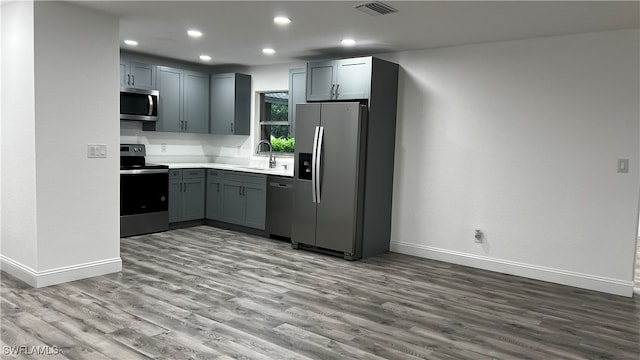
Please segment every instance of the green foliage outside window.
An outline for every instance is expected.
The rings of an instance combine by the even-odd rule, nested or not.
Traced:
[[[293,153],[295,148],[295,139],[293,138],[289,138],[277,137],[271,139],[271,144],[274,152],[280,152]]]

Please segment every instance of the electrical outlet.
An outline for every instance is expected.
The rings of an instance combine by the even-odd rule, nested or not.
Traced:
[[[106,158],[107,156],[107,145],[103,144],[88,144],[87,153],[87,157],[90,158]]]
[[[479,229],[475,229],[475,235],[474,233],[475,242],[477,243],[481,243],[483,240],[483,234],[481,230]]]

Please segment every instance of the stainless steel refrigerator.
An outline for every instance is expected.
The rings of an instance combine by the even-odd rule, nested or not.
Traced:
[[[351,260],[388,251],[391,207],[390,181],[376,181],[385,176],[367,176],[367,170],[376,170],[376,160],[367,154],[369,148],[381,151],[375,143],[370,143],[368,130],[369,126],[368,108],[359,102],[304,103],[297,105],[294,187],[294,204],[292,232],[292,247],[332,253]],[[393,171],[393,160],[387,171]],[[389,150],[393,155],[393,144]],[[381,206],[380,199],[384,200]]]

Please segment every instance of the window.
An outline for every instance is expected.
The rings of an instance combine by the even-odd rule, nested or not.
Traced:
[[[260,94],[260,140],[267,140],[272,144],[273,152],[288,153],[294,153],[295,140],[293,137],[291,124],[289,123],[288,100],[288,92],[283,91],[277,92],[266,92]],[[260,151],[268,151],[267,145],[261,145]]]

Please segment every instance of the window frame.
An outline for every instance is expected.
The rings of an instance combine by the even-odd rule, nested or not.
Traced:
[[[266,105],[270,103],[279,103],[287,106],[287,111],[289,111],[290,102],[289,99],[289,90],[270,90],[268,91],[261,91],[257,92],[257,105],[258,110],[257,123],[257,135],[255,141],[255,146],[257,149],[258,143],[262,140],[263,130],[263,126],[280,126],[284,125],[289,127],[289,134],[291,138],[294,136],[291,132],[293,128],[291,122],[291,116],[289,113],[286,121],[275,121],[265,120],[266,111],[267,109]],[[286,93],[288,97],[280,102],[266,102],[266,96],[271,93]],[[259,155],[268,155],[270,153],[262,149],[267,149],[266,146],[260,146],[256,154]],[[292,152],[285,152],[273,151],[273,154],[277,154],[279,156],[289,156],[293,157],[294,153]]]

